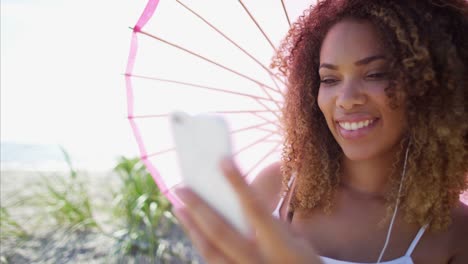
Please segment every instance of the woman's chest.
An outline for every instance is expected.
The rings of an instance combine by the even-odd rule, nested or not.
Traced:
[[[320,255],[336,259],[350,261],[354,262],[375,263],[379,256],[385,243],[387,236],[389,224],[389,220],[383,221],[382,215],[374,215],[371,213],[364,214],[359,210],[352,212],[334,212],[327,214],[317,211],[309,213],[295,212],[291,225],[295,233],[300,235],[314,246]],[[441,235],[425,233],[419,239],[415,239],[420,229],[418,226],[405,223],[400,217],[397,217],[382,261],[392,260],[399,258],[407,254],[411,255],[414,263],[448,263],[450,255],[450,251],[447,247],[447,238]],[[414,248],[409,253],[412,243]]]

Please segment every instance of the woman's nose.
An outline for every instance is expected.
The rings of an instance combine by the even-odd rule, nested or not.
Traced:
[[[362,90],[361,85],[356,81],[350,80],[343,83],[343,86],[338,90],[338,94],[336,100],[336,106],[344,109],[347,110],[353,109],[351,108],[364,104],[366,100],[366,97]]]

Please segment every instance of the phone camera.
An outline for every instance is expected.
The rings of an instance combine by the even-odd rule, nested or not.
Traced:
[[[173,115],[172,118],[174,122],[174,123],[179,124],[181,124],[183,121],[181,117],[177,115]]]

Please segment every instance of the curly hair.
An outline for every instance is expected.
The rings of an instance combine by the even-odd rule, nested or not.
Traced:
[[[304,11],[303,15],[294,23],[273,59],[272,67],[276,68],[286,77],[288,88],[282,113],[282,124],[284,128],[285,140],[282,157],[283,187],[287,189],[287,183],[293,173],[297,175],[295,192],[291,202],[291,209],[309,209],[319,207],[328,213],[333,206],[332,199],[340,182],[340,163],[343,152],[333,137],[317,104],[317,99],[320,83],[318,71],[321,44],[329,28],[344,18],[352,18],[370,21],[376,28],[382,41],[391,54],[391,82],[385,91],[391,107],[397,107],[395,98],[401,90],[405,95],[406,113],[409,126],[406,137],[402,139],[399,150],[393,164],[393,172],[390,178],[390,191],[386,194],[387,212],[393,211],[397,197],[403,158],[407,142],[411,142],[407,163],[406,178],[400,199],[400,207],[407,222],[423,225],[429,221],[432,230],[445,230],[451,222],[451,211],[458,203],[460,194],[468,187],[467,129],[468,125],[465,109],[465,91],[468,81],[468,3],[463,0],[429,1],[383,0],[325,0]]]

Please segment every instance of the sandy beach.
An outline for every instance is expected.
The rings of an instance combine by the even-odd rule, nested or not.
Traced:
[[[16,235],[2,236],[0,251],[1,263],[155,263],[200,263],[200,259],[183,233],[178,226],[172,228],[168,237],[162,240],[159,248],[166,249],[169,253],[157,259],[152,259],[146,254],[124,255],[118,252],[117,242],[113,234],[119,227],[121,221],[113,217],[112,210],[113,194],[118,188],[120,184],[120,178],[113,172],[79,172],[78,176],[84,184],[91,200],[93,216],[99,227],[87,229],[57,225],[53,218],[47,215],[47,208],[37,206],[38,195],[44,187],[42,178],[52,179],[71,176],[65,172],[6,171],[1,171],[0,184],[1,204],[2,208],[7,208],[9,218],[19,225],[19,229],[25,234],[24,238]],[[170,256],[173,252],[177,252],[177,258]]]

